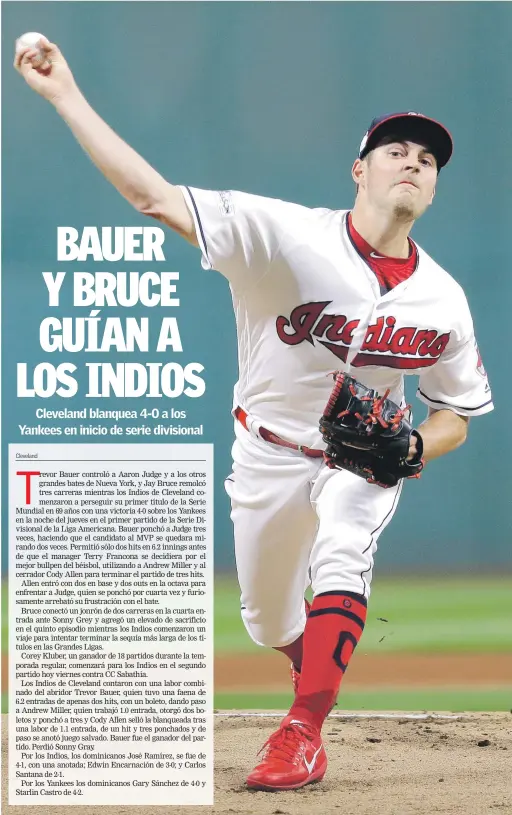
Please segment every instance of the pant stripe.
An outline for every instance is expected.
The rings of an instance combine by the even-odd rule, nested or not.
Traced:
[[[381,528],[385,525],[387,520],[393,515],[399,498],[401,494],[403,486],[403,478],[400,483],[391,508],[384,518],[382,522],[372,531],[369,545],[363,550],[362,554],[365,554],[372,547],[374,540],[374,535],[381,530]],[[363,585],[363,594],[366,595],[367,585],[363,575],[370,571],[373,566],[373,558],[370,553],[370,563],[368,567],[361,571],[360,575]]]

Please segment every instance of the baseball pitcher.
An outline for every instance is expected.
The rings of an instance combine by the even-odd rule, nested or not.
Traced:
[[[328,766],[321,735],[322,726],[337,697],[340,683],[365,625],[376,548],[380,534],[394,516],[405,479],[420,477],[423,466],[465,442],[470,418],[493,410],[491,392],[476,343],[468,302],[459,284],[409,237],[413,224],[433,202],[438,175],[452,155],[452,138],[443,124],[416,112],[395,113],[374,119],[361,143],[351,170],[357,193],[352,210],[315,209],[240,192],[206,190],[172,185],[110,129],[85,101],[59,48],[43,38],[37,47],[19,50],[14,65],[31,88],[49,100],[102,173],[139,212],[159,220],[200,249],[202,267],[219,271],[230,284],[238,331],[239,377],[234,390],[233,472],[225,482],[231,501],[243,622],[253,642],[282,651],[290,661],[295,698],[288,714],[263,747],[259,762],[246,781],[251,789],[288,791],[322,779]],[[404,376],[418,377],[418,396],[428,407],[428,418],[415,429],[404,396]],[[309,584],[314,597],[311,607],[303,597]]]

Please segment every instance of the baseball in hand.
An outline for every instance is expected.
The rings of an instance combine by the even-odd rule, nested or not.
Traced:
[[[37,32],[27,32],[21,36],[16,40],[15,49],[17,54],[21,49],[30,48],[38,51],[39,55],[32,62],[35,68],[43,64],[45,60],[45,54],[38,48],[38,44],[41,38],[46,39],[43,35]]]

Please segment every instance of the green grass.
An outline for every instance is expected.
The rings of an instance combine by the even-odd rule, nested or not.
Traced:
[[[369,605],[367,625],[359,650],[366,653],[385,652],[510,652],[512,648],[512,577],[459,577],[413,578],[404,576],[398,579],[376,579]],[[239,611],[239,591],[236,583],[232,578],[216,577],[215,592],[215,653],[248,652],[259,650],[250,640],[241,621]],[[378,620],[384,617],[388,622]]]
[[[401,689],[349,691],[342,693],[339,703],[333,712],[364,710],[373,711],[448,711],[452,712],[469,711],[509,711],[512,707],[512,687],[499,686],[495,688],[433,688],[429,687],[406,690]],[[235,710],[254,709],[287,711],[291,703],[291,693],[246,694],[216,693],[214,704],[216,710]]]

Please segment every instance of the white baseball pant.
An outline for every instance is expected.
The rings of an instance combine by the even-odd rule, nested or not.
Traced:
[[[324,592],[346,590],[369,596],[374,557],[379,536],[394,514],[402,488],[402,481],[397,487],[385,489],[371,484],[350,472],[328,468],[321,459],[307,457],[299,452],[264,441],[235,421],[236,439],[233,446],[233,471],[225,483],[232,507],[231,516],[234,526],[236,564],[241,593],[242,619],[254,643],[271,647],[287,646],[300,636],[305,627],[304,592],[310,584],[314,595]]]

